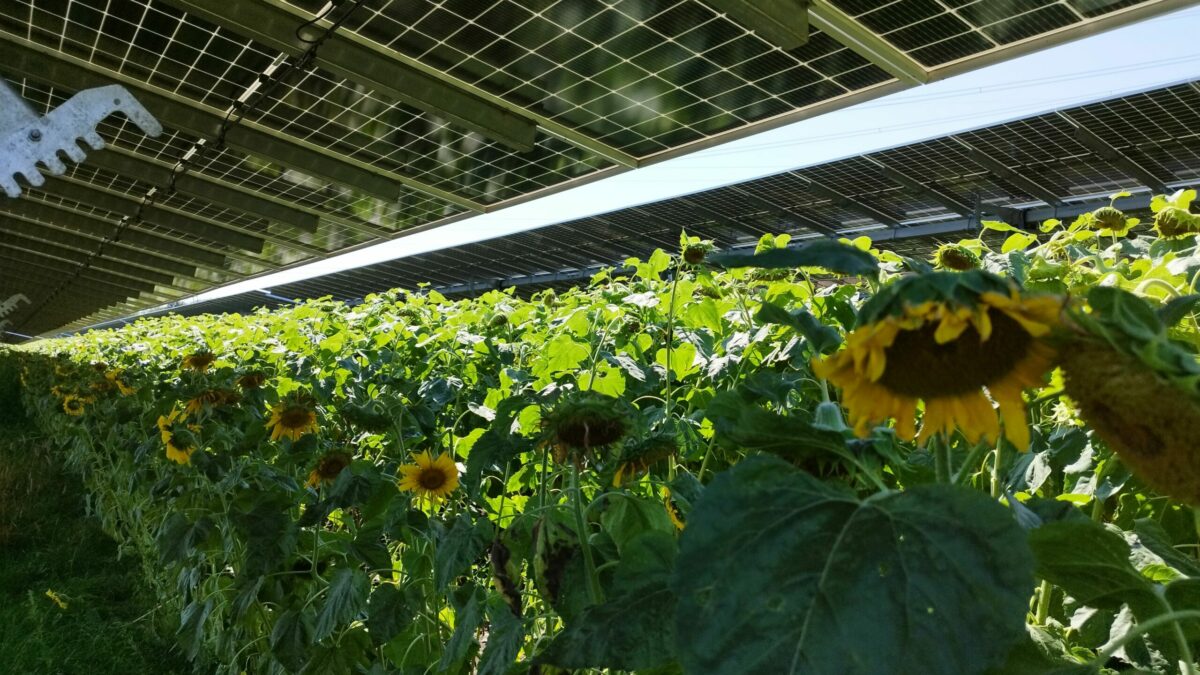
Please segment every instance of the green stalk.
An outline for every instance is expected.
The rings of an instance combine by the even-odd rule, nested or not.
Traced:
[[[1044,579],[1039,586],[1035,621],[1037,626],[1045,625],[1049,616],[1050,602],[1052,594],[1052,589],[1051,584]]]
[[[575,515],[576,527],[584,560],[589,594],[592,604],[601,604],[604,600],[592,552],[588,539],[582,504],[583,496],[579,481],[579,469],[577,464],[572,461],[571,484],[573,495],[573,507]]]
[[[951,479],[950,469],[949,442],[938,434],[931,441],[935,463],[935,475],[938,483],[949,483]]]
[[[996,499],[1000,498],[1001,488],[1001,474],[1003,462],[1003,441],[998,441],[995,449],[991,480],[991,496]]]
[[[952,482],[956,485],[963,484],[972,474],[974,469],[978,468],[985,452],[988,447],[985,443],[979,442],[973,446],[960,468],[954,473]]]

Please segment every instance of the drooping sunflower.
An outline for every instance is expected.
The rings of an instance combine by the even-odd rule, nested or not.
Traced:
[[[667,432],[661,432],[652,435],[626,449],[619,460],[612,482],[613,487],[619,487],[625,482],[650,469],[650,467],[676,454],[679,448],[678,441],[674,434]]]
[[[161,439],[165,446],[167,458],[181,465],[190,464],[190,459],[196,449],[195,440],[193,434],[199,432],[199,425],[185,425],[187,414],[177,408],[166,415],[158,417],[157,424]],[[184,427],[188,433],[183,433],[180,427]]]
[[[286,437],[294,441],[298,440],[307,433],[315,433],[318,429],[317,417],[312,400],[304,395],[282,400],[271,409],[271,415],[266,424],[267,429],[271,430],[271,440],[277,440]]]
[[[65,413],[71,416],[82,416],[86,410],[86,405],[94,401],[92,398],[87,396],[81,396],[74,394],[66,394],[63,398],[62,407]]]
[[[678,507],[672,499],[670,488],[663,487],[662,491],[664,506],[669,518],[676,529],[681,531],[685,529],[686,523],[683,515]]]
[[[236,384],[242,389],[247,391],[260,389],[266,380],[266,374],[260,371],[254,371],[241,376],[236,380]]]
[[[203,391],[186,403],[186,414],[195,415],[207,408],[214,408],[232,404],[240,400],[240,395],[236,392],[228,389],[216,388]]]
[[[413,457],[414,463],[398,467],[402,477],[398,484],[398,490],[414,492],[419,498],[436,502],[446,497],[458,487],[459,481],[458,468],[452,457],[446,452],[435,458],[427,450]]]
[[[1144,325],[1126,326],[1127,316],[1154,317],[1154,310],[1140,298],[1114,288],[1096,288],[1088,296],[1091,313],[1072,312],[1070,330],[1062,332],[1061,365],[1064,376],[1065,392],[1076,405],[1079,415],[1140,479],[1162,494],[1194,506],[1200,506],[1200,454],[1194,450],[1200,432],[1200,366],[1194,352],[1170,340],[1167,326],[1159,325],[1155,335]],[[1143,306],[1140,313],[1129,309],[1137,303]]]
[[[201,350],[185,356],[182,361],[182,365],[187,369],[197,372],[206,372],[216,360],[216,356],[211,351],[205,350]]]
[[[316,488],[322,484],[332,483],[337,477],[351,462],[350,456],[343,452],[330,452],[319,459],[316,467],[311,471],[305,484],[308,487]]]
[[[986,438],[994,442],[1002,433],[1017,449],[1028,449],[1029,432],[1022,390],[1038,385],[1053,363],[1054,351],[1043,339],[1057,323],[1063,300],[1057,296],[1024,295],[1014,283],[978,269],[965,272],[932,272],[909,277],[887,287],[861,307],[858,327],[847,336],[844,350],[813,361],[813,373],[842,388],[842,403],[848,410],[850,424],[858,435],[865,436],[872,425],[894,417],[898,437],[923,443],[936,433],[959,429],[972,444]],[[916,432],[915,417],[918,401],[924,401],[925,413],[919,436]],[[992,400],[999,406],[999,420],[993,408]]]
[[[980,267],[980,257],[969,248],[960,244],[943,244],[934,252],[934,264],[938,269],[960,271],[972,270]]]
[[[565,461],[569,452],[579,453],[594,448],[598,448],[617,442],[626,435],[628,412],[617,399],[590,391],[570,393],[558,401],[553,408],[543,413],[542,425],[555,449],[555,459],[561,463]]]

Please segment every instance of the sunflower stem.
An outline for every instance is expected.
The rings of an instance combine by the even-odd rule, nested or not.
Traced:
[[[993,498],[998,499],[1002,490],[1001,481],[1001,474],[1003,463],[1003,442],[999,441],[996,445],[992,467],[991,484],[990,491]]]
[[[1114,654],[1138,637],[1168,623],[1173,623],[1178,627],[1178,622],[1185,619],[1200,620],[1200,610],[1182,610],[1160,615],[1139,623],[1115,641],[1111,643],[1090,662],[1089,669],[1097,672]],[[1182,672],[1192,675],[1194,671],[1194,664],[1184,664],[1187,668]]]
[[[577,463],[572,462],[571,483],[573,495],[573,506],[575,517],[577,533],[583,555],[588,585],[589,594],[592,604],[601,604],[604,600],[587,532],[582,503],[583,495],[579,480],[579,468]]]
[[[935,463],[935,475],[938,483],[951,483],[949,448],[949,443],[940,434],[931,439]]]
[[[1043,580],[1039,587],[1035,621],[1036,625],[1045,625],[1048,619],[1050,607],[1050,601],[1052,594],[1052,589],[1051,585],[1047,580]]]
[[[980,466],[980,463],[988,446],[982,442],[974,444],[967,457],[959,468],[957,472],[954,473],[952,482],[956,485],[961,485],[971,477]]]

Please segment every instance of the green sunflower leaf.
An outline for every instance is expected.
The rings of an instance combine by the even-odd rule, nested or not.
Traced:
[[[813,351],[822,354],[827,354],[837,349],[843,340],[837,330],[823,323],[807,311],[803,310],[795,310],[790,312],[783,308],[768,302],[764,302],[755,318],[757,321],[788,326],[807,339]]]
[[[366,603],[369,587],[369,580],[364,574],[352,568],[344,567],[337,569],[329,586],[324,604],[317,616],[313,640],[319,641],[331,635],[338,626],[348,622],[356,616]]]
[[[489,521],[485,520],[474,522],[469,514],[464,513],[458,517],[450,528],[440,539],[436,548],[435,559],[435,588],[440,591],[448,587],[451,581],[466,570],[474,560],[480,557],[491,538],[493,527]]]
[[[709,255],[707,262],[724,268],[753,267],[775,269],[788,269],[802,267],[818,267],[841,274],[873,276],[878,275],[878,263],[870,253],[832,240],[820,240],[795,248],[775,248],[760,253],[724,252]]]
[[[646,531],[628,544],[616,569],[612,595],[605,603],[588,607],[577,617],[568,621],[566,627],[535,661],[570,669],[605,668],[640,671],[669,664],[673,659],[675,597],[670,588],[670,578],[676,555],[675,536],[661,531]]]
[[[672,582],[677,595],[676,650],[686,673],[728,675],[751,672],[825,674],[853,672],[899,672],[932,675],[965,675],[1000,666],[1024,633],[1024,619],[1034,583],[1033,562],[1024,534],[1004,507],[979,492],[942,485],[921,485],[902,493],[884,492],[862,501],[849,491],[823,483],[777,458],[750,457],[716,478],[690,512]]]

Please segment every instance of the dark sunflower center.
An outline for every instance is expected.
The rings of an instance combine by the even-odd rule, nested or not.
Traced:
[[[280,422],[285,428],[294,429],[306,427],[310,422],[310,411],[302,407],[289,407],[280,415]]]
[[[447,482],[447,476],[440,468],[434,467],[422,469],[418,477],[418,482],[423,489],[432,491],[441,488]]]
[[[176,434],[172,434],[170,438],[170,444],[180,451],[186,451],[191,448],[190,443],[182,439]]]
[[[341,456],[334,456],[322,459],[318,467],[318,474],[325,478],[332,478],[337,476],[348,464],[348,459]]]
[[[959,395],[978,390],[983,386],[996,383],[1009,373],[1026,354],[1033,339],[1019,323],[999,311],[991,311],[992,334],[987,341],[983,341],[975,328],[970,326],[956,339],[940,346],[934,339],[937,323],[929,323],[919,329],[899,332],[891,346],[885,350],[887,367],[878,382],[891,391],[910,397],[926,399]]]
[[[82,403],[76,400],[68,401],[68,407],[73,410],[77,410],[82,408]]]

